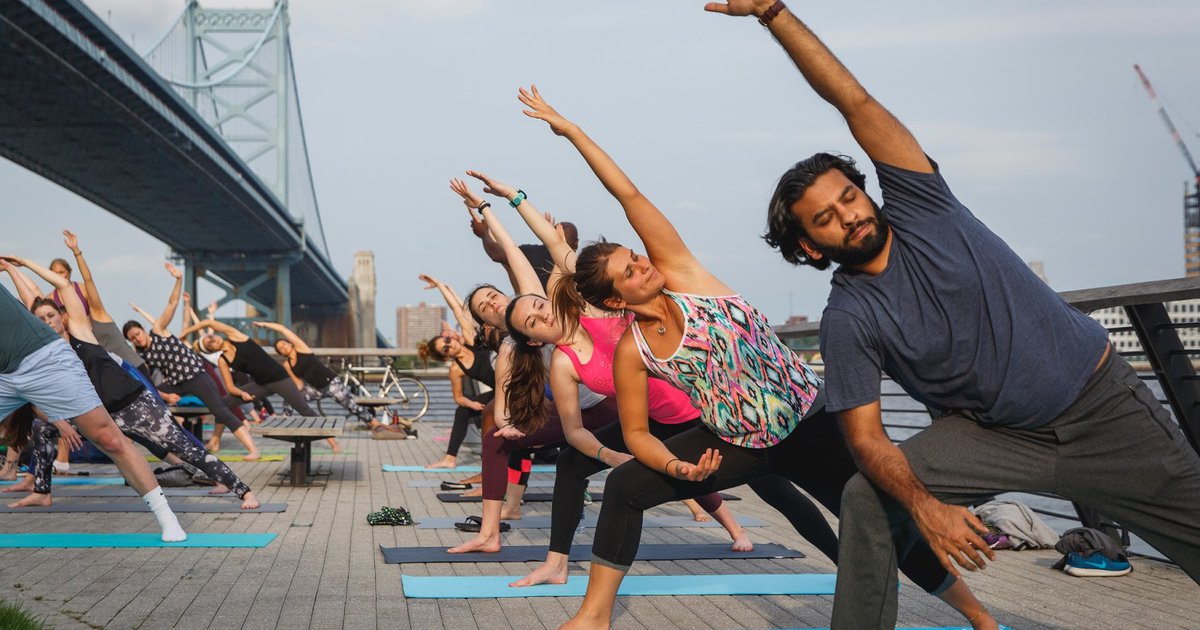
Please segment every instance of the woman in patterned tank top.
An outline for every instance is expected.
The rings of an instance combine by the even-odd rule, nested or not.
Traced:
[[[564,628],[608,627],[618,587],[638,552],[643,511],[664,502],[728,488],[771,473],[789,478],[837,515],[843,486],[857,471],[833,415],[824,411],[819,396],[820,380],[776,337],[763,314],[701,265],[666,216],[648,200],[605,152],[578,127],[552,109],[534,87],[519,93],[527,116],[546,122],[555,134],[568,138],[621,207],[647,250],[644,256],[615,243],[599,242],[579,252],[574,280],[578,293],[595,308],[634,313],[634,323],[618,344],[614,364],[616,391],[626,442],[636,459],[609,474],[599,520],[595,539],[587,593],[579,612]],[[662,441],[647,430],[647,388],[650,377],[665,379],[688,393],[702,413],[703,426]],[[911,550],[900,567],[913,581],[962,612],[981,607],[963,582],[950,575],[924,543]]]

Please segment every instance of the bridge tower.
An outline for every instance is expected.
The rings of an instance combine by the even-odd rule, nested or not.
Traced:
[[[307,153],[288,32],[287,0],[276,0],[274,6],[264,9],[204,8],[195,0],[190,0],[177,20],[143,57],[209,123],[286,208],[305,236],[302,248],[296,251],[194,251],[174,253],[185,266],[185,287],[195,295],[197,278],[204,277],[226,292],[218,304],[241,298],[266,318],[291,326],[290,266],[303,257],[303,247],[312,247],[329,258]],[[275,299],[272,305],[251,296],[250,290],[273,282]],[[220,269],[224,280],[205,274]]]

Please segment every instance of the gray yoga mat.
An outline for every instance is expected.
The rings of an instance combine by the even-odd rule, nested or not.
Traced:
[[[691,516],[646,516],[643,521],[643,528],[663,528],[684,527],[721,528],[720,524],[713,520],[705,522],[696,522]],[[415,517],[418,529],[455,529],[454,523],[465,521],[465,517]],[[549,529],[551,525],[550,516],[527,516],[518,520],[505,521],[514,529]],[[737,522],[744,527],[766,527],[766,522],[751,516],[737,516]],[[585,527],[594,529],[597,521],[596,517],[588,516],[580,523]]]
[[[66,497],[92,498],[135,497],[141,496],[130,486],[85,486],[59,487],[55,485],[52,491],[53,498]],[[231,493],[216,495],[209,495],[210,487],[186,487],[182,488],[162,488],[166,497],[207,497],[228,499],[235,496]],[[7,497],[18,497],[27,495],[29,493],[12,493],[10,494],[0,494],[0,499]]]
[[[142,502],[121,503],[95,502],[57,502],[48,507],[9,508],[6,504],[0,504],[0,513],[69,513],[150,512],[149,506]],[[272,513],[285,512],[287,503],[265,503],[255,510],[242,510],[239,503],[230,501],[200,503],[182,502],[172,503],[170,507],[175,513]]]
[[[454,503],[476,503],[482,501],[482,496],[477,496],[465,497],[456,492],[445,492],[437,494],[438,499],[443,502]],[[553,499],[553,493],[545,492],[526,492],[523,497],[524,503],[537,502],[551,502]],[[593,492],[590,495],[593,502],[599,502],[603,500],[603,492]],[[740,500],[738,496],[721,493],[721,498],[726,501],[733,501]]]
[[[640,544],[636,557],[639,561],[718,559],[758,559],[803,558],[805,554],[774,543],[757,544],[750,552],[736,552],[731,550],[729,542],[712,544]],[[468,563],[491,562],[528,562],[545,560],[548,547],[537,545],[505,546],[497,553],[475,553],[449,554],[446,547],[399,547],[389,548],[380,546],[386,563],[392,564],[407,563]],[[591,545],[573,545],[568,560],[575,562],[591,560]]]

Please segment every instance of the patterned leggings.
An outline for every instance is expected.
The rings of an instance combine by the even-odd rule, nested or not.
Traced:
[[[110,413],[122,433],[141,443],[152,443],[179,457],[183,461],[203,471],[215,481],[229,488],[241,499],[250,489],[226,464],[210,453],[190,434],[180,427],[163,403],[147,390],[143,390],[136,399],[124,408]],[[50,478],[54,460],[58,452],[57,444],[59,432],[52,424],[38,421],[35,425],[31,449],[31,467],[34,477],[34,492],[48,494],[51,488]]]
[[[352,394],[343,382],[335,379],[321,391],[306,383],[303,390],[304,397],[309,401],[315,401],[325,397],[330,397],[351,414],[357,417],[365,423],[370,423],[374,418],[372,412],[368,409],[360,406],[354,402]]]

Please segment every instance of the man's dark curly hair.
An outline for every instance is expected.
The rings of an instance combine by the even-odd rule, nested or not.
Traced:
[[[818,153],[797,163],[782,175],[769,204],[767,232],[762,236],[768,245],[779,250],[784,259],[795,265],[810,265],[820,270],[830,267],[829,257],[811,259],[799,244],[799,239],[808,236],[799,221],[791,212],[792,206],[801,199],[816,178],[831,170],[837,169],[860,189],[865,189],[866,176],[856,168],[854,160],[846,156],[827,153]]]

